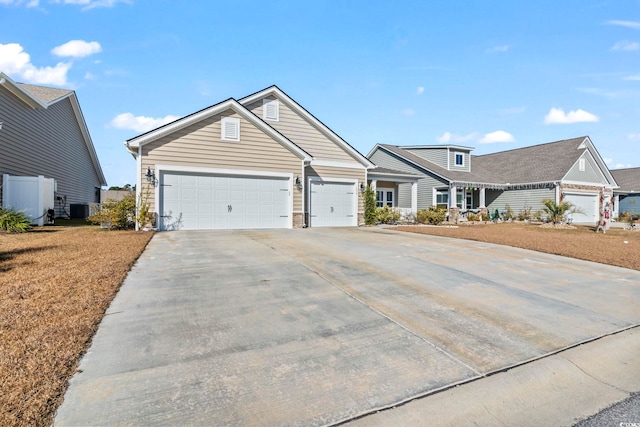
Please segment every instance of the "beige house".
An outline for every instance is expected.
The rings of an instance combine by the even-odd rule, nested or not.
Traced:
[[[374,167],[370,161],[276,86],[272,86],[239,100],[229,99],[126,141],[125,145],[137,161],[137,189],[139,196],[148,201],[155,215],[154,226],[160,230],[274,228],[337,226],[356,226],[363,218],[362,190],[367,182],[367,169]]]
[[[0,202],[7,207],[23,210],[34,219],[42,216],[49,208],[54,208],[57,216],[69,216],[72,205],[83,206],[100,201],[100,189],[106,182],[81,110],[75,92],[70,90],[19,83],[0,71]],[[35,200],[35,205],[30,205],[29,200]],[[31,192],[43,193],[34,196]]]

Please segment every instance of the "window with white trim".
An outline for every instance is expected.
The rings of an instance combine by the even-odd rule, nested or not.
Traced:
[[[579,171],[585,171],[586,164],[586,160],[584,158],[580,158],[579,161]]]
[[[437,190],[436,193],[436,203],[435,203],[437,207],[441,207],[448,208],[448,201],[449,195],[448,190]]]
[[[455,159],[455,165],[458,166],[464,166],[464,154],[459,152],[455,152],[457,153],[454,153]]]
[[[275,121],[279,121],[279,101],[276,99],[263,99],[263,118],[266,120]]]
[[[385,206],[394,207],[394,189],[377,189],[376,193],[377,197],[376,198],[376,207],[383,207]]]
[[[221,122],[221,139],[228,141],[240,141],[240,118],[222,117]]]

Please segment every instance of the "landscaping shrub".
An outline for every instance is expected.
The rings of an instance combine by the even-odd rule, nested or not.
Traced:
[[[466,216],[467,220],[473,222],[480,221],[482,220],[482,216],[479,212],[475,213],[477,212],[468,211],[466,214]]]
[[[401,214],[400,214],[399,210],[392,208],[388,206],[378,207],[375,210],[376,218],[378,223],[387,224],[393,224],[397,223],[400,219]]]
[[[525,206],[520,212],[517,217],[519,221],[528,221],[532,219],[533,217],[532,210],[531,206]]]
[[[135,227],[136,213],[136,203],[135,193],[127,194],[121,201],[112,200],[108,200],[102,203],[97,213],[90,216],[87,220],[93,223],[97,223],[109,229],[131,229]]]
[[[513,210],[509,204],[506,204],[505,207],[505,213],[504,220],[512,220],[515,218],[515,214]]]
[[[564,217],[566,213],[578,213],[582,211],[569,202],[563,201],[557,204],[554,200],[548,199],[544,199],[542,202],[544,206],[543,210],[548,216],[550,221],[556,224],[560,223],[564,221]]]
[[[376,194],[372,187],[368,185],[365,190],[363,194],[364,208],[364,219],[366,225],[372,225],[376,224],[377,220],[376,209]]]
[[[440,207],[433,207],[433,206],[425,209],[418,210],[416,217],[418,223],[425,224],[429,224],[436,225],[440,224],[446,220],[446,215],[447,209]]]
[[[11,232],[24,232],[29,230],[31,221],[29,217],[23,212],[10,209],[5,209],[0,206],[0,230]]]

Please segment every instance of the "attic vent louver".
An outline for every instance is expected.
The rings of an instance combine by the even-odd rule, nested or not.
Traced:
[[[279,121],[279,102],[276,98],[275,100],[271,99],[263,99],[263,118],[267,120],[275,121]]]
[[[221,139],[231,141],[240,141],[240,121],[238,118],[222,117],[221,124]]]

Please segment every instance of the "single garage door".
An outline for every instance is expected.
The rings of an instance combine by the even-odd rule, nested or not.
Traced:
[[[311,181],[309,202],[310,204],[310,227],[316,227],[339,226],[357,226],[357,196],[354,183]]]
[[[289,179],[285,178],[230,176],[173,172],[162,172],[160,180],[160,230],[232,229],[273,228],[287,228],[291,226],[289,203]]]
[[[599,219],[599,212],[598,207],[599,195],[583,194],[566,194],[563,199],[563,200],[572,204],[580,210],[580,213],[574,213],[572,216],[574,223],[593,224],[595,225]]]

